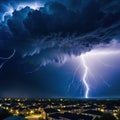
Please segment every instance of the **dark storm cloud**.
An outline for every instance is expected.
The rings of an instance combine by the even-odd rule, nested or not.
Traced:
[[[120,31],[120,1],[118,0],[89,0],[53,0],[46,2],[45,6],[40,8],[40,10],[33,10],[26,6],[24,9],[14,11],[12,17],[7,18],[6,22],[2,22],[0,26],[0,44],[5,45],[7,49],[11,47],[18,50],[27,61],[34,61],[34,63],[40,62],[48,61],[45,63],[49,63],[49,60],[55,62],[55,61],[59,62],[63,60],[65,55],[79,55],[83,52],[90,50],[93,46],[102,43],[106,43],[110,42],[114,38],[119,37]]]

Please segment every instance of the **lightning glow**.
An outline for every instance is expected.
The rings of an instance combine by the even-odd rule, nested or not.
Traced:
[[[93,64],[99,57],[99,59],[105,57],[116,55],[118,55],[116,56],[120,55],[120,50],[118,50],[111,48],[113,49],[107,48],[108,49],[105,48],[101,49],[100,47],[99,49],[95,49],[85,53],[80,56],[80,60],[81,59],[84,70],[84,72],[82,78],[83,83],[85,87],[85,92],[84,97],[87,98],[89,97],[89,91],[90,89],[89,84],[88,80],[89,82],[88,77],[88,72],[91,72],[91,69],[89,64],[92,63]],[[90,58],[93,58],[91,62],[90,59]],[[89,62],[86,61],[89,60]],[[106,67],[105,65],[104,67]]]
[[[14,11],[13,7],[11,6],[9,6],[9,8],[8,6],[6,11],[2,16],[2,21],[4,21],[6,16],[12,16],[12,14]]]
[[[40,3],[35,2],[33,3],[24,3],[17,6],[17,10],[20,10],[26,7],[27,6],[34,10],[39,10],[40,7],[42,7],[44,6]]]
[[[39,10],[41,6],[42,8],[43,6],[43,4],[39,2],[34,2],[30,3],[23,3],[19,4],[15,7],[11,6],[10,3],[7,7],[6,5],[6,12],[3,13],[1,21],[4,21],[6,16],[12,16],[12,15],[14,11],[15,10],[19,11],[24,8],[27,7],[29,7],[34,10]]]

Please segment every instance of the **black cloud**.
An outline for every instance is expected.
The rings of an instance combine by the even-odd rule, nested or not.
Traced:
[[[31,62],[36,60],[40,62],[39,64],[44,63],[44,61],[47,61],[46,63],[50,63],[48,61],[55,61],[59,62],[64,59],[64,55],[80,55],[82,52],[90,50],[95,45],[102,43],[108,43],[113,39],[119,37],[120,33],[120,1],[118,0],[89,0],[88,1],[82,0],[65,0],[67,1],[59,0],[49,1],[39,10],[33,10],[28,7],[26,7],[18,11],[16,9],[13,13],[12,17],[9,17],[6,22],[1,22],[0,27],[0,43],[2,47],[6,46],[6,49],[11,47],[11,49],[17,49],[18,52],[22,54],[22,55],[26,60]]]

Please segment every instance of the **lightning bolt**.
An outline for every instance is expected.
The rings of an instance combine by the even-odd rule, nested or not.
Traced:
[[[15,54],[16,50],[13,50],[13,53],[8,57],[0,57],[1,60],[6,60],[6,61],[1,63],[0,68],[1,70],[3,66],[3,65],[9,61],[7,60],[10,60]]]
[[[82,59],[83,66],[85,70],[83,76],[83,78],[82,79],[86,89],[85,94],[85,98],[88,98],[89,88],[89,86],[86,79],[88,72],[88,66],[86,64],[83,53],[81,56],[81,61]]]
[[[114,50],[107,49],[106,51],[102,50],[93,50],[84,54],[81,54],[80,58],[82,62],[82,64],[84,68],[84,72],[82,78],[83,83],[85,87],[85,93],[84,97],[87,98],[89,97],[89,88],[90,90],[89,83],[87,81],[88,71],[89,73],[88,69],[89,71],[89,65],[86,65],[89,63],[86,63],[86,59],[87,59],[91,60],[88,58],[94,57],[94,60],[98,60],[96,58],[97,56],[101,57],[106,56],[116,55],[120,55],[120,50],[116,50],[112,49]],[[105,62],[100,62],[100,64],[104,65],[106,67],[112,67],[110,65],[103,63]]]

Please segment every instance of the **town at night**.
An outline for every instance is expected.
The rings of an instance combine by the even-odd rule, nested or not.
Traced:
[[[60,98],[48,99],[42,98],[44,99],[29,99],[25,98],[21,99],[15,98],[17,99],[5,98],[0,100],[0,119],[2,120],[4,118],[1,118],[3,116],[1,115],[5,113],[6,110],[6,118],[7,116],[11,116],[18,117],[17,120],[19,119],[22,120],[26,119],[27,120],[72,120],[101,120],[103,116],[107,117],[102,119],[105,120],[111,119],[110,117],[112,116],[112,120],[113,118],[116,120],[116,119],[120,119],[120,101],[117,99],[112,100],[110,99],[105,99],[107,100],[101,99],[88,99],[90,100],[83,99],[79,100],[79,99],[65,99]],[[7,113],[7,110],[8,111],[10,112]],[[6,119],[4,120],[8,120],[10,119]],[[3,113],[2,111],[3,109]]]

